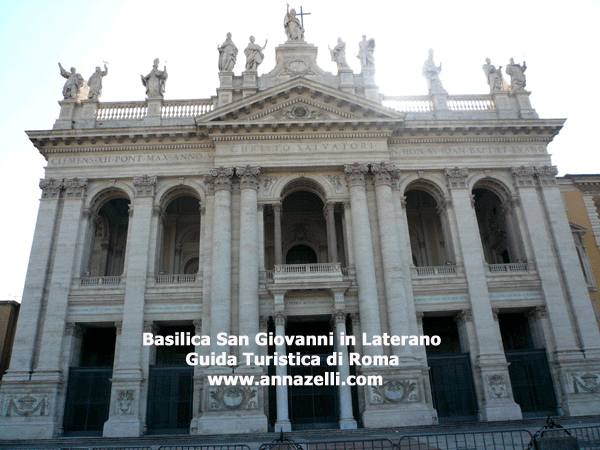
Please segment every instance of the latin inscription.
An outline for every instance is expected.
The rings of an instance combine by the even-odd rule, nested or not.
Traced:
[[[378,150],[382,151],[386,149],[385,143],[371,142],[321,142],[319,143],[290,143],[268,144],[246,144],[230,146],[223,148],[220,152],[227,154],[233,154],[237,155],[248,154],[270,154],[293,153],[323,153],[353,151],[367,151]]]
[[[417,147],[395,148],[390,148],[391,155],[408,156],[437,156],[460,155],[466,155],[470,156],[477,155],[514,155],[537,154],[547,154],[545,146],[464,146],[458,147]]]
[[[196,161],[213,162],[213,155],[205,152],[191,152],[189,153],[144,154],[115,155],[97,156],[98,155],[66,157],[51,157],[49,160],[49,166],[79,166],[84,165],[88,166],[111,165],[115,165],[165,163],[165,162],[172,163],[181,162],[186,163]]]

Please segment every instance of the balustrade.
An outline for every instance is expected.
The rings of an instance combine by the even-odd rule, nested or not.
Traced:
[[[181,275],[159,275],[155,276],[155,282],[158,286],[158,284],[174,284],[191,283],[195,283],[197,275],[193,274],[183,274]]]
[[[84,277],[80,278],[80,286],[116,286],[120,284],[122,277],[120,276],[109,276],[107,277]]]
[[[443,266],[431,266],[413,267],[413,273],[419,276],[439,276],[456,275],[456,266],[452,265],[445,265]]]
[[[167,101],[163,102],[161,113],[161,117],[166,118],[191,117],[199,116],[207,113],[213,110],[214,105],[212,99],[201,99],[199,100],[181,100]]]
[[[496,264],[488,264],[488,268],[489,272],[494,273],[522,272],[526,272],[529,270],[528,263],[524,262],[520,263]]]
[[[480,95],[462,95],[458,96],[448,96],[448,108],[453,111],[478,111],[495,110],[495,104],[490,96]]]
[[[144,118],[147,114],[147,106],[145,102],[114,102],[112,103],[100,103],[98,107],[96,119],[100,121],[109,120],[131,120]]]

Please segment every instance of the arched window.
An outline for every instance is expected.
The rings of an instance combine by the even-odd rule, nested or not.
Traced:
[[[200,207],[198,198],[188,195],[182,195],[175,198],[168,203],[162,217],[162,235],[161,254],[159,266],[159,272],[170,274],[193,274],[198,273],[199,267],[200,217]]]
[[[433,196],[423,189],[414,188],[407,191],[406,196],[406,211],[409,230],[413,264],[416,266],[436,266],[445,264],[449,259],[446,242],[443,231],[442,220],[438,211],[437,202]]]
[[[130,200],[123,198],[114,198],[105,202],[99,209],[93,223],[93,235],[91,247],[91,254],[89,260],[89,268],[87,275],[94,276],[119,276],[123,274],[129,217],[129,208]]]
[[[296,245],[289,249],[286,255],[286,264],[308,264],[317,263],[317,256],[315,252],[312,248],[307,245]]]

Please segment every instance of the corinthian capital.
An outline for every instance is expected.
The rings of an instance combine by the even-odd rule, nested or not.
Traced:
[[[374,176],[375,182],[375,186],[386,185],[392,186],[398,180],[400,171],[394,164],[382,162],[383,163],[379,163],[371,164],[371,170]]]
[[[258,190],[258,185],[260,172],[260,168],[255,166],[253,167],[248,165],[244,167],[236,167],[236,173],[240,180],[240,185],[241,189],[251,189]]]
[[[66,198],[80,198],[84,196],[87,187],[88,181],[87,179],[74,178],[70,179],[66,179],[62,182],[66,190]]]
[[[349,188],[356,186],[365,186],[365,176],[368,172],[368,167],[366,164],[354,163],[355,164],[345,165],[344,167],[344,171],[346,175],[346,180]]]
[[[155,192],[155,188],[157,181],[157,177],[145,175],[140,177],[134,177],[133,182],[136,192],[136,196],[141,197],[153,197]]]
[[[448,182],[448,186],[451,188],[466,188],[467,186],[468,169],[455,167],[451,169],[446,169],[446,175]]]
[[[49,179],[40,179],[39,186],[42,191],[42,198],[56,198],[59,196],[61,188],[63,187],[63,181],[52,178]]]
[[[556,179],[556,175],[558,174],[558,169],[554,166],[545,166],[541,167],[535,167],[535,173],[541,186],[552,185],[557,185]]]
[[[535,168],[533,167],[519,166],[521,167],[516,167],[512,168],[512,172],[515,182],[518,187],[530,187],[534,186],[534,180]]]
[[[221,167],[211,169],[209,173],[205,178],[205,182],[213,186],[215,191],[220,190],[231,190],[232,184],[232,179],[234,172],[234,168],[229,168]]]

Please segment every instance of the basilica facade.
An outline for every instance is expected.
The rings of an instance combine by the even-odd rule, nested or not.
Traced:
[[[246,50],[246,71],[235,75],[230,36],[219,48],[219,86],[213,99],[165,101],[167,74],[157,62],[143,81],[148,97],[145,102],[100,102],[101,70],[84,98],[81,80],[68,73],[59,117],[52,130],[28,131],[32,144],[48,160],[12,358],[0,388],[0,434],[5,438],[46,438],[62,435],[134,436],[165,433],[218,434],[322,428],[390,427],[464,420],[497,421],[552,414],[573,416],[600,413],[600,334],[547,146],[561,129],[564,120],[538,118],[525,89],[524,65],[510,64],[511,87],[489,61],[483,68],[491,88],[489,95],[449,95],[443,87],[431,52],[423,68],[430,95],[394,98],[380,93],[375,81],[374,42],[365,38],[360,45],[361,73],[354,73],[346,64],[342,40],[331,52],[339,73],[327,73],[316,64],[317,47],[304,41],[304,30],[291,10],[286,16],[287,41],[276,48],[276,67],[259,76],[263,49],[252,41]],[[325,375],[332,371],[343,377],[377,375],[381,383],[362,386],[211,385],[208,378],[215,375]],[[266,356],[289,353],[317,357],[313,366],[259,365],[241,358],[244,353]],[[143,333],[165,336],[196,335],[211,337],[208,345],[155,346],[143,344]],[[260,345],[252,338],[261,332],[273,336],[336,336],[330,344],[318,347],[295,342]],[[440,336],[440,345],[363,345],[384,334],[398,336]],[[237,356],[236,366],[186,364],[187,354]],[[348,354],[394,358],[399,364],[348,364]],[[252,337],[245,345],[218,345],[218,334]],[[334,367],[324,362],[331,352],[345,357]],[[350,346],[338,339],[341,334],[358,337]]]

